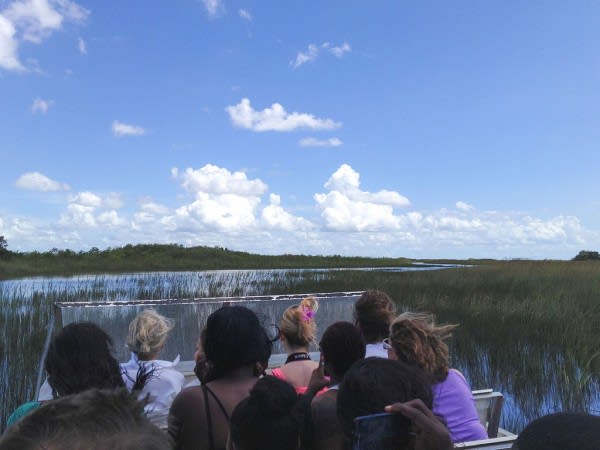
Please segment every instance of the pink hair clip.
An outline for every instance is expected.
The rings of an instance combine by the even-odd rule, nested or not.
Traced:
[[[308,322],[314,318],[315,314],[315,312],[311,309],[304,307],[302,309],[302,317],[303,321]]]

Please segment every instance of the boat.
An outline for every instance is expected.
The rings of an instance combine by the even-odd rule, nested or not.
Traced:
[[[91,321],[103,328],[114,340],[117,359],[124,361],[130,359],[126,343],[129,322],[142,310],[152,307],[164,316],[174,318],[177,324],[161,354],[161,358],[173,360],[180,355],[180,361],[176,367],[186,377],[186,384],[196,381],[193,358],[194,346],[199,333],[200,326],[212,312],[223,306],[236,304],[243,305],[255,311],[267,329],[273,330],[273,338],[277,337],[278,330],[276,326],[285,309],[300,302],[303,297],[314,296],[319,302],[319,312],[316,316],[317,328],[321,334],[332,322],[343,320],[353,322],[353,305],[364,291],[235,297],[221,297],[103,302],[57,302],[47,330],[46,343],[41,359],[39,367],[43,368],[48,346],[52,336],[57,330],[70,323],[82,321]],[[489,439],[454,444],[457,449],[476,449],[495,450],[510,449],[517,436],[499,427],[503,403],[503,395],[490,389],[472,391],[481,423],[487,428]],[[269,363],[269,368],[279,367],[284,363],[287,356],[281,344],[276,341]],[[40,369],[37,380],[36,399],[43,381],[43,369]],[[318,361],[319,355],[316,347],[311,350],[311,358]]]

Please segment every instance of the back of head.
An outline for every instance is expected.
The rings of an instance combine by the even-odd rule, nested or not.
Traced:
[[[146,360],[156,356],[164,346],[168,336],[174,325],[174,321],[161,315],[153,309],[149,309],[141,312],[130,322],[127,342],[129,349],[137,355],[139,359]]]
[[[324,358],[327,370],[332,371],[332,375],[337,379],[341,379],[351,366],[357,361],[365,357],[365,341],[360,331],[352,324],[348,322],[336,322],[328,327],[325,331],[322,337],[319,345]]]
[[[112,390],[101,390],[93,389],[76,395],[68,396],[48,402],[22,419],[7,431],[0,441],[0,450],[86,450],[92,448],[96,450],[135,450],[143,448],[149,450],[166,450],[172,447],[165,433],[153,425],[144,415],[144,404],[136,399],[136,395],[128,392],[124,389]]]
[[[124,387],[119,364],[112,354],[113,342],[109,335],[97,325],[89,322],[67,324],[53,339],[49,347],[45,362],[45,369],[48,375],[48,381],[53,390],[55,397],[77,393],[92,388],[106,389]]]
[[[294,388],[286,382],[271,376],[266,376],[257,381],[249,396],[240,403],[232,413],[230,429],[231,438],[237,450],[297,450],[299,443],[299,434],[300,424],[293,412],[298,398]]]
[[[376,357],[371,357],[357,362],[347,372],[341,384],[337,399],[337,412],[345,437],[351,440],[354,418],[383,412],[385,406],[398,402],[404,402],[414,399],[421,399],[430,408],[432,407],[433,397],[426,375],[419,369],[400,362]]]
[[[357,325],[363,334],[367,343],[372,343],[380,341],[388,336],[389,326],[392,320],[395,308],[391,299],[385,292],[374,290],[369,290],[364,292],[354,305],[354,317]]]
[[[597,450],[600,446],[600,417],[582,413],[557,413],[542,417],[531,422],[519,435],[512,448],[520,450]]]
[[[315,342],[316,336],[316,326],[314,317],[318,309],[318,301],[313,297],[308,297],[302,300],[300,304],[287,308],[284,312],[280,324],[280,330],[289,344],[293,346],[303,347]]]
[[[398,359],[408,364],[418,366],[430,376],[434,382],[441,382],[445,380],[449,369],[449,350],[445,340],[451,337],[452,332],[458,325],[449,325],[437,326],[430,315],[415,313],[403,313],[394,320],[390,327],[390,339],[394,352]]]
[[[202,340],[202,347],[207,360],[213,365],[211,370],[216,378],[231,370],[247,365],[268,360],[271,353],[272,344],[254,312],[247,308],[240,306],[224,306],[211,314],[208,318]]]

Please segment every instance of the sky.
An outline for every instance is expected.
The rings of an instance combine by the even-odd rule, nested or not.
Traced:
[[[264,254],[300,253],[429,258],[571,258],[581,250],[600,250],[600,126],[600,2],[353,1],[131,0],[126,1],[56,0],[0,0],[0,230],[11,250],[90,249],[141,243],[170,243],[215,246]]]

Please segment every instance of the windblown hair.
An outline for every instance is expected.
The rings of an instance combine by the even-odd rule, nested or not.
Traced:
[[[267,361],[271,355],[272,343],[255,313],[251,310],[242,306],[224,306],[212,313],[207,319],[206,326],[201,335],[202,346],[207,362],[210,366],[210,379],[216,379],[230,371],[248,365],[253,365],[259,362]]]
[[[365,357],[366,346],[364,338],[361,333],[354,325],[349,322],[340,321],[329,326],[324,332],[319,345],[327,367],[331,368],[335,377],[341,379],[351,366],[357,361]]]
[[[394,315],[395,308],[391,299],[386,293],[376,290],[369,290],[364,292],[354,305],[354,317],[356,324],[363,334],[367,343],[372,343],[380,341],[387,337],[389,332],[389,327]]]
[[[127,341],[129,349],[136,354],[140,360],[146,360],[157,354],[164,346],[170,332],[174,326],[174,321],[161,315],[153,309],[148,309],[139,313],[130,323]]]
[[[241,450],[298,450],[300,426],[299,417],[294,412],[298,397],[293,387],[286,382],[272,376],[264,376],[255,384],[248,397],[238,404],[232,414],[231,419],[230,435],[236,449]]]
[[[284,311],[280,324],[280,330],[289,344],[293,346],[307,346],[316,341],[316,325],[314,317],[318,309],[318,301],[313,297],[308,297],[303,299],[299,305],[291,306]]]
[[[443,382],[447,377],[450,364],[449,359],[449,350],[445,341],[451,337],[453,330],[459,325],[435,325],[432,316],[418,313],[403,313],[394,320],[390,328],[390,340],[394,351],[400,360],[408,364],[416,365],[431,377],[433,383]]]
[[[144,415],[144,403],[137,400],[135,393],[129,393],[126,389],[110,390],[92,389],[79,394],[60,398],[46,403],[23,418],[9,429],[0,440],[0,450],[85,450],[89,449],[100,450],[167,450],[173,448],[166,434],[152,424]]]
[[[355,363],[347,372],[341,384],[337,399],[337,413],[346,441],[346,449],[352,437],[354,418],[383,412],[385,406],[398,402],[404,402],[415,399],[421,399],[431,410],[433,401],[432,391],[426,375],[419,368],[410,366],[402,362],[376,357],[369,357]],[[394,448],[408,448],[408,442],[395,443]]]
[[[125,386],[118,361],[113,357],[113,342],[110,336],[98,326],[90,322],[81,322],[68,324],[53,338],[49,347],[45,363],[45,370],[48,376],[48,382],[52,389],[54,398],[62,396],[78,393],[91,388],[106,389],[111,389]]]

